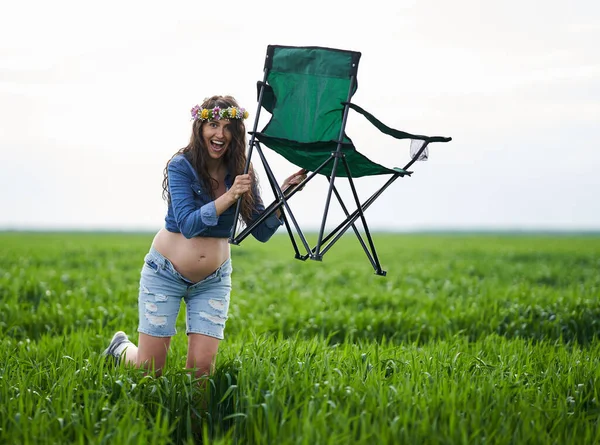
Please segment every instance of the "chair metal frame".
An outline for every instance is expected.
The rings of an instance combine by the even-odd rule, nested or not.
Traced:
[[[250,134],[249,148],[244,173],[248,173],[254,149],[257,152],[263,165],[273,191],[275,199],[258,218],[236,235],[241,199],[237,202],[233,228],[228,242],[238,246],[250,233],[253,229],[278,210],[285,225],[295,252],[295,258],[303,261],[307,259],[322,261],[323,257],[351,226],[373,268],[377,275],[385,276],[387,272],[383,270],[365,217],[365,210],[399,177],[412,174],[407,171],[427,148],[429,141],[425,140],[420,149],[400,172],[393,174],[385,184],[362,203],[360,202],[349,166],[342,148],[351,101],[357,80],[358,61],[353,65],[354,69],[351,77],[347,100],[344,102],[343,117],[336,148],[325,161],[299,184],[286,190],[281,189],[265,156],[257,137],[257,129],[269,72],[269,54],[267,51],[263,81],[259,82],[258,103],[253,128]],[[327,176],[329,184],[323,215],[317,240],[314,246],[310,246],[289,205],[288,201],[325,167],[333,161],[331,176]],[[357,209],[350,214],[335,185],[336,173],[341,166],[345,171]],[[336,197],[346,217],[336,228],[325,234],[325,228],[331,202],[332,194]],[[301,254],[288,217],[294,227],[306,253]],[[368,242],[365,242],[355,223],[360,218]]]

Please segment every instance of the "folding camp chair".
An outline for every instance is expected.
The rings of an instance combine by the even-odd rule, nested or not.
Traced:
[[[406,133],[386,126],[371,114],[350,101],[357,88],[357,74],[360,52],[318,47],[298,47],[269,45],[266,54],[263,80],[258,82],[258,105],[250,141],[245,173],[248,172],[253,150],[257,150],[276,198],[253,223],[236,235],[240,206],[238,200],[234,224],[229,242],[236,245],[242,242],[258,224],[279,209],[295,252],[295,258],[320,260],[351,226],[378,276],[387,274],[381,267],[365,217],[364,212],[397,178],[412,174],[408,169],[415,161],[424,157],[431,142],[449,142],[451,137],[431,137]],[[358,152],[344,131],[350,108],[361,114],[383,133],[398,139],[411,139],[412,158],[404,168],[388,168],[373,162]],[[326,176],[329,183],[321,225],[316,244],[311,248],[287,202],[317,174]],[[262,143],[292,163],[310,172],[302,183],[288,190],[281,190],[261,148]],[[360,203],[353,178],[373,175],[387,175],[391,176],[380,189],[364,202]],[[336,196],[347,218],[325,236],[325,229],[332,193]],[[357,209],[351,212],[347,209],[335,185],[336,177],[347,177]],[[257,131],[261,107],[272,114],[271,118],[263,130]],[[306,254],[300,254],[290,221],[304,247]],[[367,243],[354,223],[361,221]]]

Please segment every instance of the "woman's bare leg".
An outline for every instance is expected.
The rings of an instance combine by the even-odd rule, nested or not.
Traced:
[[[215,357],[217,353],[220,340],[216,338],[200,334],[192,333],[188,335],[188,352],[186,366],[189,369],[196,369],[196,377],[200,377],[204,375],[208,375],[212,373],[214,369],[214,365]]]
[[[154,369],[157,373],[164,367],[168,350],[171,342],[171,337],[154,337],[140,332],[138,346],[132,343],[129,344],[125,350],[124,355],[125,363],[131,364],[138,367],[142,367],[149,370]]]

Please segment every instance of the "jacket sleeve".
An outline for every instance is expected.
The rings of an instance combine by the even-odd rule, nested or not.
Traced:
[[[264,221],[251,231],[252,235],[260,242],[267,242],[283,223],[283,221],[278,218],[275,213],[274,213],[267,217]],[[264,205],[257,187],[253,185],[253,191],[255,202],[255,208],[252,214],[252,219],[249,221],[245,221],[247,225],[249,225],[261,216],[265,209]]]
[[[219,218],[216,212],[216,207],[214,201],[211,201],[199,208],[195,204],[193,186],[195,185],[199,187],[195,181],[193,174],[189,169],[184,160],[179,157],[175,157],[170,161],[167,169],[168,177],[169,192],[174,215],[178,227],[181,233],[188,239],[202,234],[210,227],[217,225]]]

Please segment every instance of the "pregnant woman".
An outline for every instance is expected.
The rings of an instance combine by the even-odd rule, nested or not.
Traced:
[[[236,203],[241,197],[240,216],[247,225],[253,222],[264,210],[253,169],[243,175],[246,159],[246,141],[244,121],[249,115],[231,96],[213,96],[191,109],[193,122],[190,142],[170,159],[165,169],[163,184],[163,197],[169,202],[165,226],[156,234],[149,252],[145,257],[141,274],[138,302],[139,307],[138,346],[134,345],[123,331],[116,332],[104,354],[137,366],[160,371],[164,365],[172,336],[176,334],[175,326],[182,298],[186,304],[186,318],[188,342],[187,368],[195,368],[197,376],[209,374],[212,370],[219,343],[223,336],[230,300],[232,266],[228,239],[234,222]],[[267,242],[282,223],[279,212],[269,217],[253,230],[252,235],[261,242]],[[282,190],[298,184],[306,178],[306,172],[301,170],[286,179],[282,185]]]

